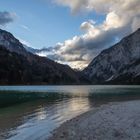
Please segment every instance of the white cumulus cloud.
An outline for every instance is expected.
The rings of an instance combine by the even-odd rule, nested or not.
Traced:
[[[85,12],[91,12],[95,12],[99,15],[105,14],[105,19],[102,23],[98,24],[97,25],[95,21],[94,23],[94,19],[90,19],[81,23],[80,28],[83,32],[83,34],[79,36],[75,36],[71,39],[69,39],[63,42],[58,44],[52,48],[53,52],[49,56],[49,52],[47,56],[55,60],[56,61],[69,64],[71,67],[76,68],[83,68],[102,50],[116,43],[116,40],[120,40],[120,39],[136,30],[136,29],[140,27],[140,0],[53,0],[59,5],[68,7],[71,9],[72,13]]]

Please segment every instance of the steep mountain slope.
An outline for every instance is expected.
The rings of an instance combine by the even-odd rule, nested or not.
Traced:
[[[25,56],[28,55],[27,51],[26,50],[23,46],[21,42],[20,44],[20,41],[17,39],[10,33],[4,30],[0,29],[0,45],[2,45],[6,47],[6,49],[12,52],[17,52],[15,53],[21,54]]]
[[[21,43],[11,34],[5,31],[1,30],[0,31],[0,84],[75,84],[84,83],[84,81],[79,73],[76,72],[66,65],[62,65],[55,62],[47,58],[38,56],[26,51]]]
[[[137,30],[137,31],[121,40],[120,42],[110,48],[103,51],[90,63],[88,67],[83,70],[83,73],[91,80],[93,84],[104,84],[108,83],[113,84],[140,84],[140,29]]]

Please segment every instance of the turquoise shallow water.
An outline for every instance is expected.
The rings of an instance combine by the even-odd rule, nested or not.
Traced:
[[[65,121],[73,118],[78,115],[103,104],[108,104],[106,103],[117,101],[136,100],[140,100],[140,86],[112,86],[107,86],[0,86],[0,140],[6,139],[15,140],[34,140],[39,139],[43,140],[47,138],[51,134],[50,132],[59,126]]]

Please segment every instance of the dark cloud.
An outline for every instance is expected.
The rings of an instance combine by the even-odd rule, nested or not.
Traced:
[[[15,17],[15,14],[13,13],[9,13],[11,12],[3,11],[5,12],[0,12],[0,25],[2,25],[2,26],[14,21]]]

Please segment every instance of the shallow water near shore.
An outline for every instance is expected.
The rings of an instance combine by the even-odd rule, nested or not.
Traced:
[[[0,86],[0,106],[1,104],[0,111],[0,140],[8,139],[11,140],[34,140],[38,139],[43,140],[47,138],[55,128],[59,127],[62,123],[75,117],[85,112],[95,108],[101,105],[113,102],[132,100],[140,100],[140,86],[108,86]]]

